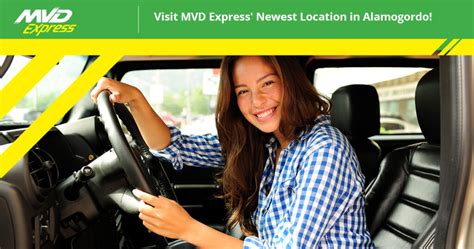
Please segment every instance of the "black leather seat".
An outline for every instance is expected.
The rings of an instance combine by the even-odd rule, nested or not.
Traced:
[[[375,88],[370,85],[349,85],[337,89],[333,94],[331,100],[332,104],[331,115],[331,121],[332,125],[339,129],[343,134],[347,136],[358,157],[362,172],[365,177],[365,187],[378,175],[381,156],[381,149],[377,143],[369,139],[369,137],[380,133],[380,116],[378,95]]]
[[[380,171],[373,185],[368,189],[366,197],[366,211],[368,227],[371,233],[377,248],[397,248],[424,247],[423,243],[432,243],[434,236],[433,229],[439,204],[440,151],[440,108],[439,71],[435,69],[424,75],[418,84],[415,97],[417,117],[423,134],[427,141],[397,149],[387,154],[381,163]],[[431,236],[431,239],[426,239],[426,236]]]

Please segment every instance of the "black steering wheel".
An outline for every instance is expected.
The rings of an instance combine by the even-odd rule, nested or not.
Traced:
[[[112,104],[109,99],[110,91],[102,91],[97,98],[97,106],[110,142],[120,162],[120,166],[123,170],[128,181],[133,187],[155,195],[162,195],[168,198],[176,200],[176,196],[173,190],[160,161],[151,154],[148,147],[144,141],[132,116],[125,105],[117,103]],[[129,144],[123,132],[120,124],[118,120],[117,115],[118,115],[131,134],[137,146],[135,150]]]

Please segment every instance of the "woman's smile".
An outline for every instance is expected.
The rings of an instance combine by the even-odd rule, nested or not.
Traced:
[[[259,122],[264,122],[270,119],[274,116],[275,112],[275,111],[277,107],[274,107],[254,114]]]

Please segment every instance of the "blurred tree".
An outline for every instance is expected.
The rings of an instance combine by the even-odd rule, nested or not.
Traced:
[[[184,90],[181,90],[177,93],[173,93],[173,92],[169,90],[165,90],[164,96],[163,98],[163,102],[161,106],[162,110],[170,113],[174,116],[180,116],[184,107],[185,103],[185,95]]]
[[[191,93],[191,113],[197,115],[207,115],[211,113],[210,106],[211,96],[207,96],[203,94],[202,85],[199,85],[195,87]]]

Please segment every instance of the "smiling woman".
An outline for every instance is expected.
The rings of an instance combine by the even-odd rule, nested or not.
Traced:
[[[154,157],[141,144],[138,149],[133,135],[124,148],[130,147],[137,159],[151,160],[143,169],[157,180],[165,178],[157,174],[163,167],[177,196],[177,202],[137,191],[134,193],[145,202],[140,205],[141,216],[131,190],[140,186],[133,182],[133,173],[123,169],[118,153],[113,149],[96,106],[86,95],[61,122],[46,133],[0,180],[0,245],[5,248],[180,248],[176,244],[161,243],[162,238],[154,233],[180,238],[199,246],[218,245],[219,248],[337,247],[342,244],[350,248],[372,247],[366,229],[372,229],[372,241],[378,248],[472,248],[472,182],[474,180],[472,160],[473,57],[208,57],[125,56],[106,74],[119,80],[136,84],[132,87],[110,79],[102,79],[98,87],[106,87],[116,95],[111,98],[119,102],[127,102],[156,157]],[[396,113],[395,110],[415,111],[410,106],[411,94],[408,94],[415,82],[422,105],[416,103],[416,117],[420,114],[423,134],[383,134],[369,138],[380,145],[383,161],[378,163],[373,191],[367,188],[366,202],[360,193],[363,183],[354,151],[349,147],[345,137],[329,124],[326,100],[318,94],[329,95],[343,84],[368,84],[380,93],[380,110],[391,111],[382,114],[381,123],[390,123],[387,127],[404,126],[404,132],[409,128],[407,114]],[[0,152],[21,142],[18,138],[29,127],[0,125]],[[303,123],[298,117],[312,117],[308,126],[297,126],[295,138],[286,145],[276,135],[285,133],[279,129]],[[411,161],[412,170],[406,175],[406,164],[400,164],[400,157],[408,149],[418,148]],[[233,239],[223,226],[231,218],[247,235],[235,234]],[[376,104],[349,99],[348,106],[360,106],[363,113]],[[371,126],[371,120],[358,115],[358,108],[345,112],[359,116],[354,121],[363,126]],[[169,127],[156,124],[155,110],[168,113],[162,117]],[[60,77],[81,71],[81,68],[69,71],[60,66]],[[436,81],[431,76],[439,68],[439,91],[432,87]],[[280,121],[278,128],[263,126],[279,116]],[[32,75],[31,65],[7,73],[29,72]],[[150,184],[161,193],[164,187],[161,181]],[[56,56],[48,62],[48,68],[58,67]],[[214,175],[226,171],[218,187]],[[397,187],[402,199],[387,193]],[[308,82],[299,65],[305,65],[306,75],[314,82]],[[45,64],[41,56],[32,59],[40,64]],[[398,202],[381,208],[377,203]],[[353,242],[354,229],[361,240]],[[436,119],[427,118],[431,113],[442,116]],[[417,79],[428,70],[428,79]],[[439,146],[430,143],[436,134]],[[204,135],[211,126],[216,133]],[[68,76],[52,82],[67,82]],[[237,72],[237,67],[245,66],[243,73]],[[198,124],[191,133],[188,125]],[[429,94],[439,92],[439,100]],[[2,88],[13,79],[2,81]],[[438,103],[442,111],[433,111]],[[367,95],[354,92],[365,100]],[[430,128],[441,127],[438,133]],[[308,102],[308,97],[319,97]],[[91,168],[96,174],[88,175]],[[166,128],[161,135],[160,127]],[[17,81],[25,84],[35,82]],[[219,131],[213,125],[217,122]],[[214,198],[218,194],[224,198]]]
[[[156,156],[168,158],[176,169],[182,169],[184,164],[199,167],[224,167],[222,178],[223,196],[230,212],[229,227],[239,226],[247,237],[242,241],[212,229],[190,217],[179,205],[163,197],[155,197],[135,190],[136,195],[147,204],[140,207],[140,217],[147,228],[157,234],[185,240],[199,247],[215,246],[225,244],[228,248],[295,247],[338,246],[343,244],[359,248],[369,248],[373,247],[365,222],[363,190],[364,182],[355,153],[344,135],[329,124],[329,101],[320,96],[312,84],[305,75],[298,61],[292,57],[259,56],[249,57],[224,57],[221,66],[221,73],[216,111],[217,135],[184,135],[175,127],[167,127],[137,88],[114,80],[103,78],[91,94],[94,100],[103,89],[111,92],[110,99],[115,102],[127,103],[146,142]]]
[[[283,86],[279,77],[272,67],[262,57],[249,57],[241,59],[235,63],[234,70],[234,87],[237,98],[237,104],[241,113],[250,123],[265,133],[270,133],[277,132],[281,118],[281,106],[283,94]],[[281,142],[287,144],[282,137]]]
[[[247,236],[244,244],[249,247],[280,247],[284,246],[309,247],[318,245],[337,246],[339,242],[331,238],[330,232],[321,230],[330,223],[336,224],[332,229],[359,230],[355,233],[358,243],[350,238],[341,239],[355,247],[371,247],[370,238],[365,229],[362,192],[363,181],[352,149],[340,132],[330,126],[326,115],[330,109],[327,100],[320,96],[305,74],[297,61],[290,57],[227,57],[223,59],[219,103],[217,109],[217,120],[220,144],[226,155],[226,164],[222,179],[223,187],[228,206],[232,213],[229,221],[230,225],[239,225]],[[334,201],[351,202],[350,208],[356,210],[350,217],[355,223],[351,225],[343,223],[347,215],[339,212],[349,207],[334,203]],[[341,196],[330,186],[341,186],[349,194],[345,197]],[[339,158],[325,158],[329,155],[342,156]],[[311,237],[300,237],[306,233]],[[332,201],[326,198],[333,195]]]

